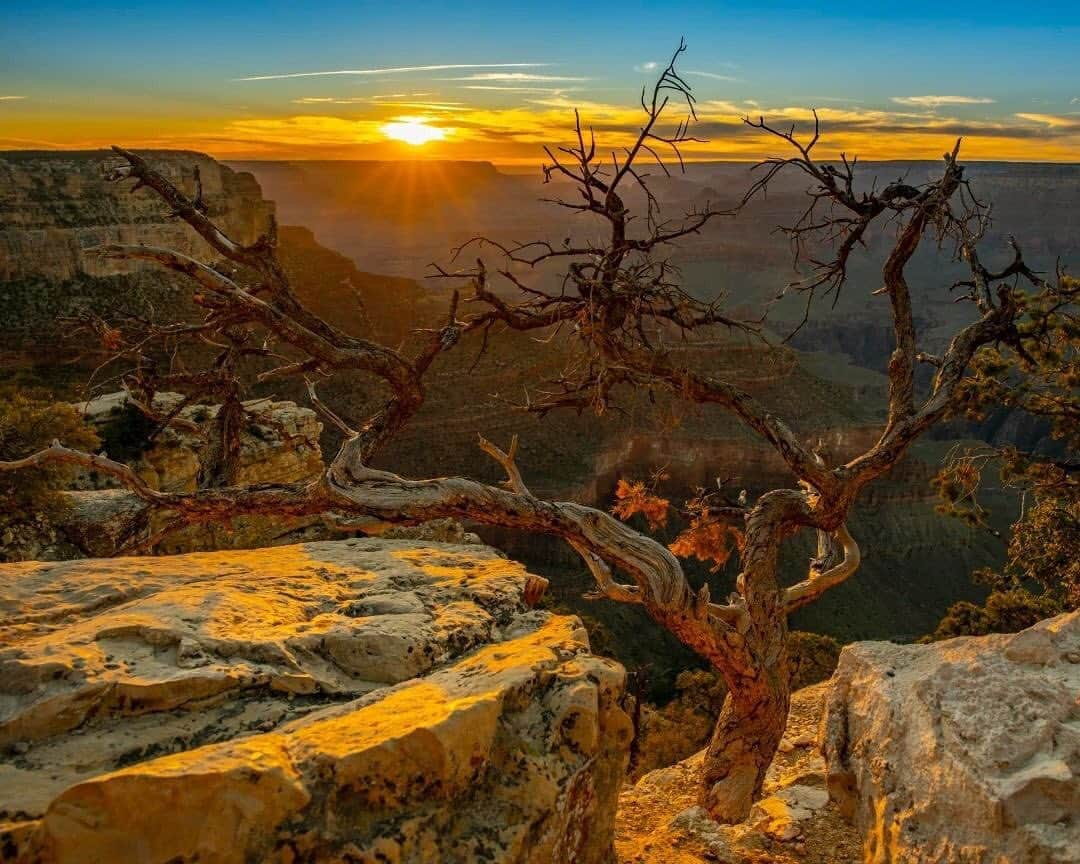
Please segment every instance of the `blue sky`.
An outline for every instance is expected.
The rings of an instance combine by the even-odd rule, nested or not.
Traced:
[[[844,140],[865,142],[875,127],[887,131],[905,156],[920,129],[928,130],[927,146],[953,131],[966,131],[986,154],[1017,158],[1080,159],[1080,12],[1077,4],[907,3],[824,8],[809,3],[628,3],[551,7],[521,3],[218,2],[128,3],[7,0],[0,15],[0,146],[93,146],[118,137],[133,143],[191,146],[239,155],[377,155],[388,146],[377,131],[401,116],[446,133],[427,149],[438,155],[520,158],[571,103],[594,105],[614,123],[618,108],[631,109],[652,62],[663,61],[684,34],[690,47],[680,64],[717,128],[725,117],[760,111],[798,120],[797,111],[813,105],[833,114]],[[702,156],[744,155],[734,130]],[[249,77],[360,70],[368,74],[237,80]],[[371,70],[433,66],[472,67],[375,73]]]

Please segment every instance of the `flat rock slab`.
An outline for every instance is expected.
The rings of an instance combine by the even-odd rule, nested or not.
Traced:
[[[591,656],[581,623],[525,608],[526,570],[485,546],[365,538],[249,551],[4,565],[0,572],[0,861],[171,861],[309,860],[347,848],[396,850],[393,861],[467,860],[474,850],[481,860],[600,861],[610,848],[616,796],[631,733],[617,702],[623,679],[621,668]]]

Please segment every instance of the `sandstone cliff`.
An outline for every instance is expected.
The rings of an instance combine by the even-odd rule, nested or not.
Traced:
[[[78,151],[70,152],[9,152],[0,154],[0,301],[5,309],[4,331],[23,332],[50,326],[60,314],[74,314],[84,302],[115,304],[130,311],[141,311],[175,294],[174,282],[144,265],[99,261],[83,252],[86,247],[109,242],[144,243],[169,247],[198,258],[212,258],[205,243],[181,221],[173,218],[155,195],[130,192],[131,183],[106,183],[101,166],[116,159],[110,151]],[[205,201],[212,216],[239,242],[250,243],[266,230],[274,209],[250,174],[229,169],[204,154],[181,151],[150,151],[143,155],[180,188],[194,195],[194,168],[200,171]]]
[[[3,565],[0,583],[0,860],[27,862],[464,861],[600,864],[610,856],[615,805],[629,742],[629,721],[616,704],[624,683],[621,668],[591,656],[579,621],[525,609],[527,572],[487,548],[366,539],[256,550],[159,558]]]
[[[154,242],[200,258],[209,255],[209,247],[182,221],[172,218],[156,196],[143,193],[130,194],[131,184],[105,182],[101,166],[121,161],[109,151],[98,151],[16,152],[0,153],[0,281],[38,275],[55,280],[69,279],[82,272],[103,275],[127,271],[133,265],[97,261],[83,254],[84,247],[107,242],[148,242],[146,232],[153,234]],[[178,187],[193,196],[195,190],[194,171],[198,167],[209,212],[237,242],[252,243],[267,227],[274,210],[251,174],[230,169],[204,154],[184,151],[147,151],[143,155]]]

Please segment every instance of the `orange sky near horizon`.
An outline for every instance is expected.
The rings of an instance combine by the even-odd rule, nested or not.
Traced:
[[[198,150],[222,159],[419,159],[484,160],[500,164],[526,166],[543,161],[543,144],[559,145],[571,141],[574,108],[579,106],[584,123],[594,125],[601,150],[619,149],[629,143],[641,120],[640,107],[581,100],[562,96],[526,106],[498,108],[406,98],[397,103],[356,106],[351,112],[315,97],[304,99],[294,113],[277,114],[227,110],[204,116],[163,115],[156,113],[108,113],[74,116],[12,101],[0,103],[0,149],[95,149],[117,143],[127,147]],[[821,107],[822,138],[815,153],[821,158],[836,158],[842,152],[868,160],[906,159],[935,160],[961,135],[964,139],[962,152],[968,160],[1080,162],[1080,118],[1071,115],[1017,114],[1006,120],[961,120],[944,111],[889,110],[848,107]],[[699,103],[695,133],[708,140],[683,147],[687,160],[755,160],[778,152],[777,142],[743,125],[742,116],[762,114],[776,126],[795,124],[802,133],[813,131],[810,110],[799,107],[769,107],[712,100]],[[684,110],[670,109],[671,125],[682,119]],[[406,141],[392,130],[405,130]]]
[[[965,159],[1080,162],[1080,20],[1075,1],[1052,0],[1015,9],[983,1],[834,4],[794,0],[766,4],[709,0],[631,4],[621,16],[593,3],[559,16],[543,5],[514,1],[381,3],[374,0],[240,0],[224,4],[217,0],[7,0],[0,16],[5,51],[0,52],[0,149],[190,148],[224,159],[454,159],[524,166],[543,162],[543,146],[572,142],[575,107],[596,131],[600,153],[625,147],[642,122],[639,99],[675,57],[679,79],[694,92],[699,120],[692,132],[706,142],[685,146],[690,160],[754,160],[780,152],[782,143],[741,124],[746,114],[811,133],[809,108],[818,107],[823,124],[818,156],[935,160],[961,136]],[[685,107],[678,98],[670,105],[669,129],[684,117]]]

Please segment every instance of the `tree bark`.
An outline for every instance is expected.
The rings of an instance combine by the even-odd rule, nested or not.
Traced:
[[[763,671],[759,681],[742,692],[731,690],[727,696],[703,762],[703,805],[714,819],[722,823],[737,823],[746,819],[752,805],[760,796],[766,773],[774,757],[786,726],[790,700],[790,675],[785,661],[783,668]]]
[[[748,518],[738,587],[746,599],[750,620],[742,654],[722,669],[729,690],[703,762],[702,804],[717,821],[733,824],[747,819],[753,802],[760,796],[765,777],[785,730],[790,700],[790,683],[786,596],[778,581],[779,548],[785,532],[785,512],[803,502],[800,494],[778,491],[763,496]]]

